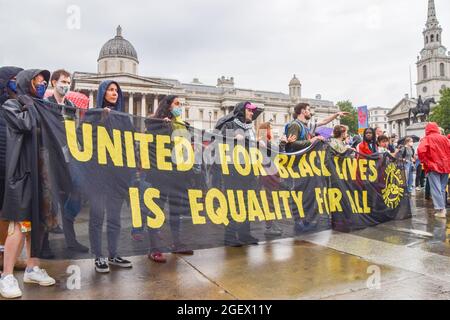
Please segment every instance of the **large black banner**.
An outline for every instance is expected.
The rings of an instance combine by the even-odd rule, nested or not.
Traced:
[[[395,219],[410,218],[409,198],[406,194],[403,165],[388,155],[361,156],[354,154],[337,154],[325,143],[320,142],[297,154],[280,154],[277,147],[242,139],[202,131],[188,126],[174,131],[172,123],[161,120],[140,118],[113,111],[106,113],[99,109],[85,111],[66,108],[39,101],[36,109],[38,116],[40,155],[39,177],[41,209],[46,215],[73,221],[78,241],[91,248],[91,253],[82,254],[69,250],[64,235],[50,234],[50,246],[59,258],[81,258],[119,254],[123,256],[146,254],[150,251],[170,252],[202,249],[227,245],[236,246],[291,237],[307,233],[330,229],[346,232],[369,227]]]

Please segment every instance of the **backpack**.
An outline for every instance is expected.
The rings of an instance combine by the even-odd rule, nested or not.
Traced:
[[[296,124],[300,126],[300,136],[296,138],[298,139],[296,140],[305,140],[307,139],[306,135],[306,131],[307,131],[304,125],[304,124],[297,120],[295,120],[287,124],[286,125],[284,131],[285,136],[288,137],[288,132],[289,128],[292,124]]]
[[[406,157],[406,153],[407,151],[405,146],[403,149],[402,155],[402,159],[405,159]],[[415,155],[415,150],[414,148],[410,148],[412,149],[412,157],[416,156]]]

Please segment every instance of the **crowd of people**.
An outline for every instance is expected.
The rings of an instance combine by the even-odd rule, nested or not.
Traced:
[[[38,195],[34,194],[30,176],[38,169],[39,159],[31,157],[39,140],[31,134],[35,120],[31,111],[37,100],[42,100],[49,85],[53,87],[53,95],[44,99],[60,106],[76,107],[66,96],[71,86],[71,74],[64,70],[57,70],[51,74],[48,70],[24,70],[14,67],[2,67],[0,72],[0,261],[3,271],[0,281],[0,295],[6,298],[20,297],[22,292],[14,275],[14,270],[24,270],[24,282],[47,286],[52,286],[57,282],[41,268],[39,258],[52,258],[48,239],[49,233],[59,228],[60,222],[45,215],[33,215],[33,201]],[[417,171],[415,183],[416,188],[424,188],[426,179],[436,212],[436,217],[446,218],[446,188],[450,171],[450,137],[445,137],[435,123],[427,124],[426,133],[416,152],[413,137],[408,137],[400,142],[396,136],[389,137],[379,128],[365,130],[362,136],[349,134],[348,126],[340,125],[334,126],[332,137],[325,137],[317,133],[318,128],[349,114],[345,112],[338,112],[319,122],[311,121],[313,115],[310,105],[300,102],[294,109],[293,120],[287,123],[279,141],[274,141],[271,122],[265,122],[254,128],[261,110],[251,102],[238,103],[232,113],[218,120],[215,131],[229,137],[231,131],[232,139],[253,141],[281,152],[294,153],[307,149],[319,141],[325,142],[339,154],[350,153],[357,157],[379,154],[387,154],[404,162],[408,192],[413,192],[414,185],[413,172]],[[121,228],[120,221],[123,198],[110,198],[107,193],[98,193],[90,201],[89,237],[90,249],[77,241],[74,226],[79,210],[73,209],[80,195],[76,193],[61,196],[61,223],[67,249],[82,253],[90,251],[95,256],[94,264],[95,270],[100,273],[110,273],[110,265],[131,269],[132,263],[118,255],[118,244]],[[146,178],[163,181],[161,200],[169,203],[170,221],[173,243],[172,252],[182,254],[194,254],[191,249],[183,247],[180,238],[180,218],[184,213],[179,197],[168,187],[164,190],[164,184],[183,183],[185,178],[166,176]],[[189,126],[182,118],[182,106],[178,96],[168,96],[161,101],[155,114],[145,120],[149,128],[155,123],[165,122],[168,126],[167,134],[177,130],[185,130]],[[106,117],[112,111],[124,112],[123,96],[119,83],[112,81],[105,81],[100,84],[95,108],[102,109],[102,116]],[[225,230],[225,245],[238,247],[247,244],[257,244],[259,240],[251,235],[249,223],[230,223]],[[150,245],[149,259],[159,263],[166,263],[166,257],[158,249],[158,237],[154,231],[149,231]],[[274,191],[279,179],[275,171],[260,180],[261,187],[268,191]],[[239,181],[239,175],[222,176],[220,181],[213,181],[217,186],[231,184],[248,183]],[[275,222],[267,222],[265,233],[269,235],[281,235],[283,231]],[[102,232],[105,215],[107,222],[108,257],[102,251]],[[32,231],[41,228],[39,240],[32,245]],[[27,259],[23,262],[20,257],[25,246]],[[137,183],[146,183],[138,174]],[[138,239],[140,234],[134,232],[133,237]],[[80,182],[72,181],[74,185]]]

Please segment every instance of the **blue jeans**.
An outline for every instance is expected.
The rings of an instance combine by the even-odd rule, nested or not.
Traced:
[[[413,171],[414,165],[412,162],[408,161],[405,164],[405,172],[407,183],[407,189],[408,193],[412,193],[413,189],[414,180]]]
[[[433,201],[435,211],[436,210],[442,210],[446,208],[446,187],[448,183],[449,174],[442,174],[435,172],[429,172],[428,176],[430,187],[431,194]]]

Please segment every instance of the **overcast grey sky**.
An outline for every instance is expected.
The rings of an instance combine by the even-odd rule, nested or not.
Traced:
[[[237,87],[287,92],[289,82],[294,72],[303,84],[303,97],[313,97],[319,93],[326,99],[334,101],[349,99],[356,105],[383,106],[391,107],[409,92],[409,66],[416,81],[416,58],[423,45],[422,31],[427,17],[427,0],[193,0],[138,1],[134,0],[85,1],[69,0],[12,1],[0,0],[0,28],[2,32],[0,39],[0,65],[15,65],[27,68],[35,67],[53,69],[63,67],[72,71],[96,72],[98,54],[103,44],[115,35],[116,25],[123,26],[123,34],[136,48],[140,62],[140,74],[147,76],[173,77],[188,83],[196,76],[202,83],[215,85],[219,75],[234,76]],[[450,47],[450,0],[435,0],[438,18],[443,28],[443,44]],[[80,7],[80,29],[69,29],[66,24],[72,16],[66,12],[70,4]]]

